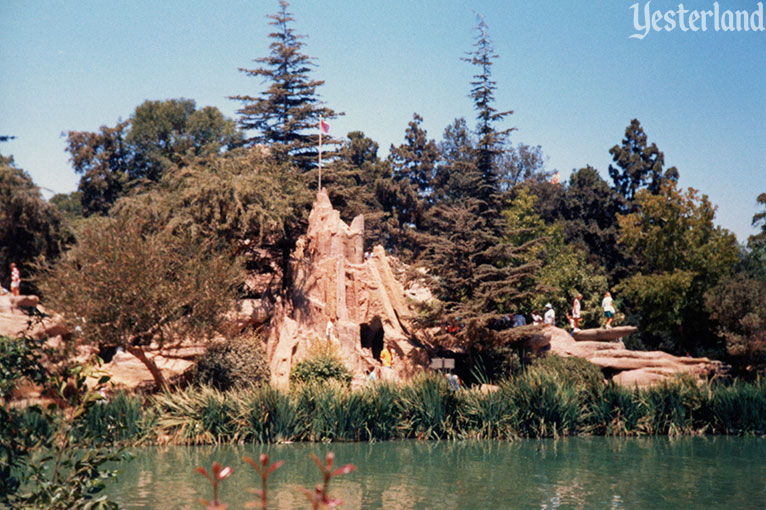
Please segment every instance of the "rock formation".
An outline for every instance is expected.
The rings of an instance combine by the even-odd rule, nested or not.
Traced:
[[[599,366],[608,378],[622,386],[631,387],[644,387],[652,385],[676,374],[684,373],[699,377],[707,377],[721,370],[722,366],[720,362],[704,358],[679,357],[660,351],[635,351],[626,349],[623,342],[577,341],[565,331],[555,327],[545,326],[542,333],[550,339],[550,352],[566,357],[573,356],[586,359]]]
[[[287,387],[290,370],[293,364],[306,358],[312,344],[327,342],[327,321],[334,321],[334,332],[330,340],[353,375],[355,384],[363,383],[366,369],[373,368],[385,379],[399,380],[408,378],[419,368],[427,365],[427,354],[415,346],[405,318],[412,313],[401,284],[395,278],[385,251],[377,245],[368,259],[364,253],[364,217],[358,215],[349,226],[341,220],[339,212],[333,209],[326,191],[320,190],[310,214],[307,234],[299,239],[291,259],[291,285],[286,295],[275,302],[269,330],[267,352],[270,363],[272,384],[279,387]],[[394,355],[393,369],[380,370],[379,354],[385,342]]]
[[[608,328],[600,328],[586,329],[575,331],[571,334],[573,338],[578,341],[612,341],[621,339],[631,334],[638,332],[638,328],[631,326],[620,326],[607,329]]]

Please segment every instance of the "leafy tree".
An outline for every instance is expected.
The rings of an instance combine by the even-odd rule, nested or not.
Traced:
[[[760,227],[760,232],[749,237],[751,243],[766,243],[766,210],[755,214],[752,219],[752,226],[756,228]],[[759,206],[766,208],[766,193],[761,193],[757,198],[757,202]]]
[[[476,190],[484,185],[476,168],[474,156],[475,144],[471,133],[464,118],[458,118],[445,129],[442,140],[439,145],[440,155],[440,161],[435,171],[434,180],[432,188],[432,200],[433,204],[446,203],[458,203],[464,200],[475,196]]]
[[[647,137],[638,119],[633,119],[625,131],[625,137],[620,145],[613,146],[609,151],[616,166],[609,165],[609,174],[613,181],[614,188],[625,201],[624,208],[631,209],[630,205],[633,201],[639,189],[646,188],[653,194],[658,194],[663,184],[670,181],[678,181],[678,170],[674,167],[664,170],[664,155],[654,143],[647,145]]]
[[[675,182],[671,181],[662,186],[659,193],[655,195],[648,190],[640,190],[636,196],[637,212],[617,217],[621,228],[620,242],[624,244],[637,263],[637,272],[619,284],[616,289],[641,316],[640,327],[645,345],[652,347],[658,346],[675,351],[697,351],[716,347],[710,335],[712,328],[704,308],[703,298],[705,291],[715,286],[721,278],[730,274],[737,259],[738,248],[733,234],[713,224],[715,209],[704,195],[700,198],[697,192],[691,188],[685,193],[677,189]]]
[[[148,100],[137,107],[130,120],[130,130],[126,137],[126,141],[132,153],[133,159],[129,168],[130,180],[142,179],[157,182],[170,167],[182,165],[185,158],[214,155],[221,151],[230,149],[238,144],[243,136],[236,129],[234,121],[226,118],[217,108],[208,106],[198,110],[194,101],[187,99],[171,99],[163,101]]]
[[[435,141],[428,139],[427,133],[421,126],[423,119],[416,112],[405,133],[405,143],[398,146],[391,146],[388,162],[392,170],[391,178],[382,182],[380,192],[382,205],[387,212],[386,227],[386,245],[394,252],[410,260],[418,255],[420,248],[415,230],[423,228],[425,211],[432,203],[432,190],[435,169],[439,154]]]
[[[500,189],[506,191],[524,182],[538,182],[550,180],[551,172],[545,171],[546,159],[540,146],[531,146],[520,142],[517,146],[508,148],[501,154],[499,165]]]
[[[766,306],[766,279],[749,278],[744,272],[731,277],[723,280],[705,294],[705,305],[712,318],[718,322],[718,335],[724,339],[726,350],[735,367],[746,373],[766,373]]]
[[[563,326],[567,324],[566,315],[570,311],[572,302],[577,292],[585,296],[582,305],[584,324],[598,325],[600,316],[600,300],[607,288],[606,276],[601,268],[587,261],[587,252],[575,245],[565,242],[564,228],[561,222],[547,225],[535,211],[536,197],[529,192],[527,188],[521,187],[504,213],[510,229],[509,240],[513,245],[520,246],[526,244],[530,246],[524,257],[525,262],[537,261],[540,266],[537,277],[529,291],[528,298],[519,304],[519,309],[528,314],[533,310],[542,311],[546,303],[551,303],[557,314],[557,323]]]
[[[246,130],[256,130],[257,134],[246,139],[247,145],[266,144],[280,161],[289,158],[304,172],[315,167],[317,159],[318,127],[320,118],[331,119],[338,115],[320,101],[317,90],[325,81],[311,79],[309,73],[313,65],[312,58],[301,52],[304,45],[302,40],[305,36],[297,35],[291,25],[294,19],[288,11],[289,2],[280,0],[280,12],[269,16],[274,31],[268,35],[272,39],[269,56],[253,60],[263,66],[252,69],[239,69],[249,76],[263,78],[269,86],[257,96],[243,95],[229,97],[244,104],[238,111],[240,127]]]
[[[433,182],[435,168],[439,155],[438,148],[434,140],[429,140],[427,133],[422,127],[423,118],[415,112],[405,132],[405,142],[397,147],[391,145],[389,160],[393,169],[393,181],[406,181],[414,187],[418,197],[423,199],[428,198]]]
[[[186,99],[172,99],[163,101],[146,101],[138,106],[128,121],[120,122],[113,127],[102,126],[97,133],[70,131],[67,137],[67,149],[75,172],[83,175],[79,184],[83,211],[86,216],[94,214],[106,214],[118,198],[137,188],[140,183],[156,183],[171,167],[182,166],[197,157],[212,156],[237,144],[242,136],[236,131],[233,121],[225,118],[216,107],[207,107],[197,110],[195,101]]]
[[[43,274],[41,285],[51,308],[61,312],[72,327],[81,332],[83,340],[102,347],[122,347],[141,361],[151,373],[158,387],[163,388],[166,383],[162,374],[145,349],[153,342],[162,344],[192,333],[199,338],[211,333],[221,321],[223,314],[231,305],[236,285],[243,279],[240,266],[225,254],[217,253],[184,235],[165,230],[157,231],[144,217],[123,214],[113,218],[93,218],[83,229],[76,245]]]
[[[70,131],[67,135],[67,150],[70,155],[70,160],[76,173],[82,174],[78,188],[81,193],[82,206],[86,215],[95,214],[106,214],[111,206],[122,194],[128,183],[128,174],[131,158],[130,150],[125,142],[129,122],[119,122],[113,127],[101,126],[98,132],[82,132]]]
[[[302,180],[290,166],[276,163],[262,148],[246,149],[242,148],[222,155],[199,159],[188,166],[170,171],[152,190],[121,200],[115,207],[115,213],[139,216],[149,221],[155,230],[168,228],[189,236],[197,242],[213,243],[218,250],[244,252],[249,269],[265,274],[272,274],[276,283],[285,284],[284,277],[295,241],[305,230],[307,212],[311,203],[311,197]]]
[[[78,191],[75,191],[67,194],[60,193],[53,195],[49,201],[56,208],[67,223],[72,224],[84,218],[85,216],[84,210],[82,204],[82,192]]]
[[[0,277],[4,283],[10,280],[10,263],[15,262],[24,275],[29,275],[34,261],[39,255],[51,260],[56,258],[71,240],[71,234],[63,227],[61,217],[54,207],[43,199],[38,188],[26,172],[16,167],[12,157],[0,157]],[[29,292],[34,290],[27,277],[22,282],[22,291]]]

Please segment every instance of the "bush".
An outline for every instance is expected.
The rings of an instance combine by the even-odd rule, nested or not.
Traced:
[[[315,382],[322,382],[333,379],[350,386],[352,376],[350,372],[341,361],[336,358],[331,356],[324,355],[306,359],[293,365],[289,378],[291,383],[303,384]]]
[[[225,390],[235,387],[242,387],[256,385],[269,381],[270,372],[260,337],[254,336],[244,336],[211,345],[197,363],[193,381],[199,385],[209,385],[221,390]]]

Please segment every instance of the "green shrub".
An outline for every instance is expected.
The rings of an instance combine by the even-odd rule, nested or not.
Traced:
[[[289,378],[290,382],[296,384],[304,384],[316,382],[322,382],[334,379],[346,385],[350,385],[352,377],[350,372],[341,361],[332,356],[322,355],[304,360],[293,365]]]
[[[255,385],[268,381],[270,377],[270,372],[260,337],[253,335],[248,335],[211,345],[199,360],[197,364],[194,376],[195,383],[199,385],[209,385],[221,390],[227,390],[234,387],[243,387]]]

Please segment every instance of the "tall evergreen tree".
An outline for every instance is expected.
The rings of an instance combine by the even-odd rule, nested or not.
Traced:
[[[648,145],[647,137],[638,119],[633,119],[625,131],[625,136],[620,145],[613,146],[609,151],[616,166],[609,165],[609,174],[613,181],[615,189],[625,201],[623,209],[628,211],[633,210],[632,204],[639,189],[645,188],[655,195],[659,193],[662,186],[665,182],[678,180],[678,171],[674,166],[664,170],[664,155],[657,147],[655,143]]]
[[[432,190],[436,165],[439,155],[438,148],[434,140],[429,140],[427,133],[421,126],[423,119],[416,112],[405,133],[405,142],[398,146],[391,145],[388,163],[392,169],[391,178],[381,183],[381,193],[382,204],[387,212],[385,227],[387,243],[396,253],[407,259],[412,259],[419,253],[420,247],[413,229],[422,229],[424,217],[427,209],[432,203]]]
[[[278,160],[291,159],[303,172],[312,169],[317,163],[318,126],[320,118],[329,119],[335,118],[337,114],[321,102],[317,90],[325,81],[311,79],[309,73],[314,65],[312,58],[301,52],[305,36],[297,35],[291,25],[294,19],[288,11],[289,2],[280,0],[280,12],[269,16],[274,31],[268,35],[272,39],[269,56],[253,60],[263,66],[253,69],[239,68],[249,76],[260,77],[270,85],[257,96],[243,95],[229,97],[244,104],[238,111],[240,127],[246,130],[254,130],[258,132],[244,141],[247,145],[266,144]]]
[[[473,100],[477,116],[477,123],[476,132],[478,139],[476,145],[476,166],[481,175],[485,185],[480,191],[480,198],[486,202],[486,208],[491,208],[497,199],[497,194],[499,177],[498,164],[504,150],[504,146],[508,135],[515,128],[499,129],[495,126],[514,111],[498,111],[494,105],[495,100],[494,95],[497,86],[491,75],[493,60],[497,58],[488,34],[488,27],[483,17],[478,15],[477,35],[473,50],[463,60],[470,63],[478,68],[478,74],[473,76],[472,87],[470,96]]]
[[[477,115],[477,125],[474,136],[469,132],[463,119],[458,119],[446,129],[441,148],[442,161],[434,175],[432,206],[425,220],[427,233],[423,258],[435,282],[435,294],[443,306],[428,316],[433,321],[443,319],[458,321],[463,325],[457,334],[446,334],[442,340],[480,349],[508,338],[507,331],[498,331],[496,327],[502,317],[514,309],[535,287],[535,274],[540,262],[526,258],[527,250],[540,239],[534,239],[520,245],[514,244],[508,234],[515,227],[507,224],[502,213],[503,204],[500,174],[500,167],[510,129],[500,130],[495,125],[513,112],[497,110],[494,105],[495,82],[491,78],[491,67],[495,57],[484,20],[479,16],[478,35],[473,50],[465,60],[480,69],[471,82],[471,95]]]

